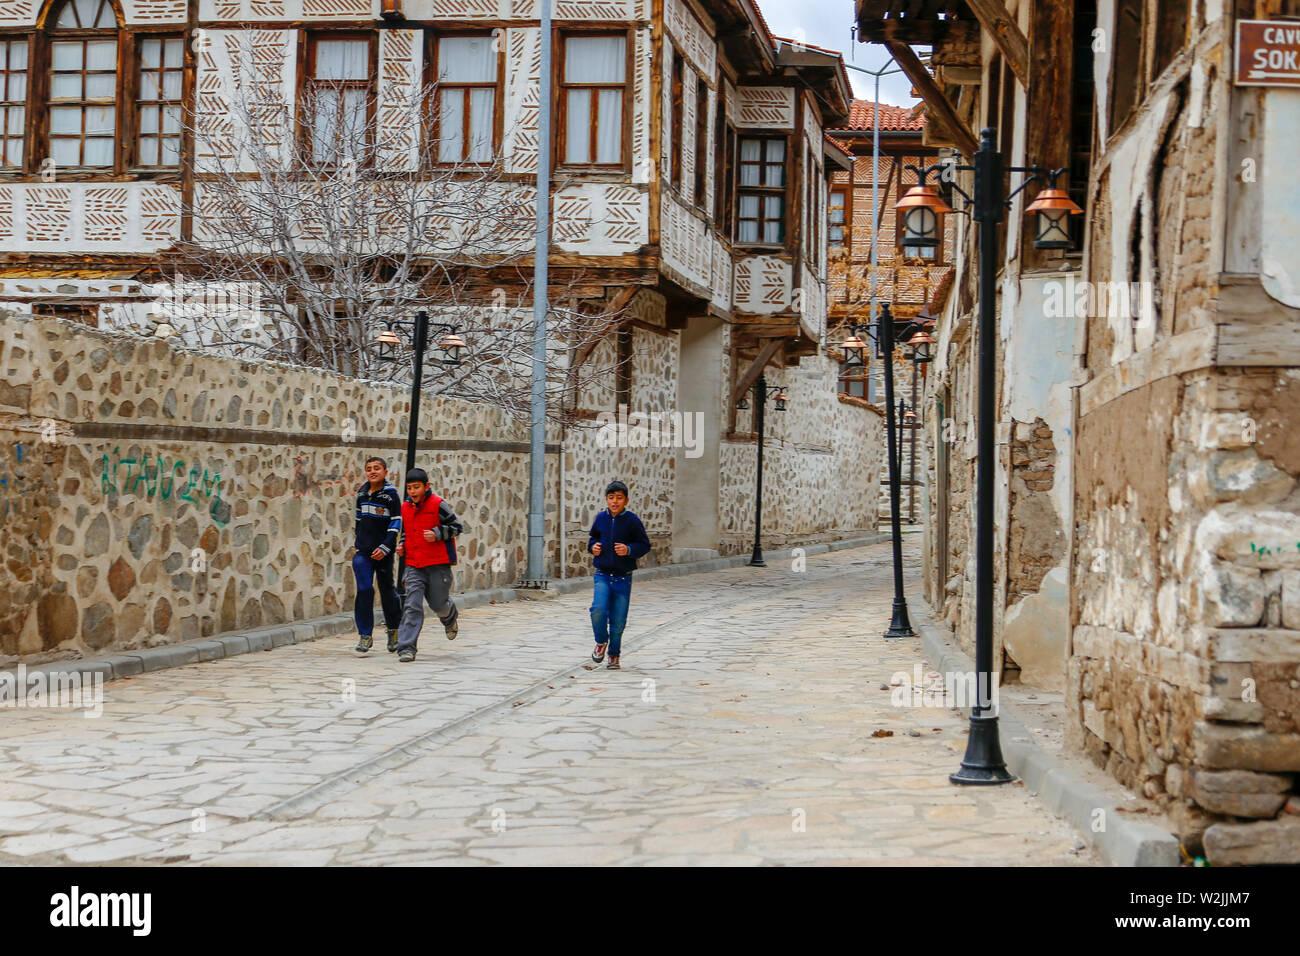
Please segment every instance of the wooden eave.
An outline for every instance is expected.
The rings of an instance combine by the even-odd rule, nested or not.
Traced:
[[[980,26],[964,0],[857,0],[855,17],[858,39],[864,42],[878,42],[894,41],[918,45],[937,45],[953,39],[966,40],[978,38]]]

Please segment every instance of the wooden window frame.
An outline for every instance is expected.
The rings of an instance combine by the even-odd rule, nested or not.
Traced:
[[[120,19],[115,27],[117,44],[114,146],[112,166],[56,168],[58,182],[184,181],[190,142],[182,121],[180,162],[171,166],[143,166],[138,165],[139,63],[141,40],[156,38],[181,38],[184,46],[181,105],[186,116],[193,96],[193,55],[190,49],[188,28],[180,24],[122,26]],[[52,62],[52,43],[64,37],[91,36],[107,37],[110,28],[86,31],[54,29],[63,3],[47,3],[42,5],[36,26],[0,30],[0,41],[27,41],[28,75],[22,165],[0,167],[0,182],[38,181],[45,161],[52,157],[50,122]],[[121,10],[110,0],[109,6],[117,19]]]
[[[185,163],[185,137],[184,118],[186,113],[187,37],[184,32],[173,31],[156,31],[150,30],[132,34],[132,112],[127,119],[129,124],[129,147],[132,169],[151,172],[179,172]],[[165,44],[166,40],[179,40],[181,44],[181,64],[179,68],[181,79],[181,90],[178,100],[158,100],[145,103],[139,98],[143,87],[142,75],[145,71],[142,54],[143,43],[148,40],[158,40]],[[140,145],[140,113],[147,106],[159,109],[161,122],[161,109],[174,103],[179,109],[181,116],[181,128],[177,135],[180,145],[176,163],[169,165],[146,165],[141,162]],[[160,78],[159,89],[161,94],[161,78],[167,71],[161,67],[156,71]],[[166,63],[160,47],[160,64]],[[162,137],[160,121],[159,137]]]
[[[672,60],[670,70],[670,185],[680,193],[684,158],[684,96],[686,63],[683,55],[670,43],[667,48],[671,50]]]
[[[842,360],[837,369],[837,392],[870,401],[870,387],[871,369],[870,365],[856,366],[846,371]],[[861,385],[862,394],[858,395],[848,386],[856,383]]]
[[[693,192],[693,204],[702,211],[707,211],[707,182],[709,131],[709,87],[704,77],[697,73],[696,78],[695,157]]]
[[[615,411],[620,404],[631,408],[632,402],[634,345],[633,328],[628,325],[622,325],[615,332],[616,369],[615,382]]]
[[[714,210],[715,228],[730,244],[734,233],[734,222],[735,147],[737,136],[734,126],[727,122],[721,87],[718,94],[715,151],[715,181]]]
[[[500,28],[451,29],[425,29],[425,57],[424,66],[426,87],[435,90],[435,101],[428,105],[424,126],[432,165],[438,167],[468,166],[477,169],[489,169],[501,164],[504,138],[504,126],[503,122],[506,57],[505,45]],[[438,82],[438,40],[459,37],[497,37],[496,79],[492,84],[482,83],[471,84],[449,83],[450,88],[465,90],[492,87],[494,91],[491,159],[485,162],[466,159],[447,161],[439,160],[437,145],[440,139],[441,108],[437,98],[441,93],[441,86]],[[468,146],[469,110],[467,108],[465,120],[465,142]]]
[[[311,138],[311,116],[306,114],[311,104],[309,99],[315,82],[317,44],[321,41],[366,40],[369,44],[368,76],[365,81],[368,92],[367,100],[366,125],[368,138],[366,166],[373,164],[378,138],[378,57],[379,31],[360,29],[350,25],[347,29],[305,29],[301,31],[300,64],[295,107],[296,136],[301,153],[316,169],[332,169],[331,163],[317,161],[312,149]],[[323,81],[337,90],[360,81]]]
[[[1144,41],[1149,21],[1146,0],[1118,0],[1114,12],[1114,30],[1115,40],[1112,45],[1109,69],[1107,137],[1112,138],[1140,108],[1146,96],[1146,73],[1149,67],[1150,53]],[[1121,23],[1121,18],[1130,18],[1136,14],[1136,31],[1128,24]],[[1126,51],[1121,58],[1120,50]]]
[[[0,43],[5,46],[3,68],[0,72],[0,170],[10,174],[20,173],[26,170],[31,149],[30,127],[32,119],[31,93],[34,80],[34,37],[32,33],[22,34],[0,34]],[[9,100],[8,95],[8,78],[20,71],[8,69],[8,44],[26,43],[27,63],[21,72],[25,77],[25,91],[21,100]],[[11,137],[8,131],[8,116],[10,109],[23,109],[20,155],[19,160],[15,165],[6,165],[5,160],[8,153],[8,141]]]
[[[114,178],[126,171],[126,156],[130,143],[130,114],[134,113],[132,97],[128,95],[127,81],[135,71],[126,69],[127,58],[123,51],[134,52],[130,32],[123,27],[122,11],[113,0],[106,1],[114,16],[113,27],[58,29],[57,20],[70,1],[46,3],[39,20],[35,43],[29,47],[28,113],[27,140],[24,151],[30,158],[28,170],[34,172],[53,155],[52,111],[55,106],[75,105],[70,102],[51,102],[52,83],[54,74],[53,49],[56,42],[104,40],[112,33],[116,46],[114,113],[114,133],[111,164],[102,166],[70,165],[56,167],[60,179],[69,174],[76,180]],[[85,123],[83,111],[80,156],[84,159]],[[83,108],[92,101],[82,98],[75,103]],[[85,69],[83,60],[83,97]]]
[[[633,96],[632,87],[635,76],[635,37],[633,27],[609,29],[561,27],[554,30],[553,36],[554,62],[552,70],[552,88],[557,94],[554,113],[552,156],[552,169],[558,171],[581,171],[595,173],[615,173],[630,174],[631,169]],[[621,88],[622,94],[620,160],[614,163],[574,163],[566,161],[568,116],[568,91],[575,88],[592,90]],[[625,57],[624,78],[621,84],[567,83],[563,80],[567,50],[566,39],[584,37],[609,37],[622,36],[625,42]],[[589,144],[595,144],[596,124],[592,122]],[[593,96],[593,110],[598,109]]]
[[[849,209],[848,200],[850,192],[848,184],[829,186],[827,193],[826,224],[827,230],[827,246],[828,254],[832,249],[841,248],[848,250],[849,242],[848,225]],[[830,212],[836,208],[832,200],[837,194],[843,197],[843,201],[840,207],[843,211],[843,217],[841,223],[835,223],[830,220]],[[831,242],[831,230],[838,225],[841,230],[841,241],[837,246]]]
[[[790,165],[791,133],[785,130],[746,130],[735,135],[734,172],[734,221],[730,235],[734,245],[747,248],[788,251],[792,231],[790,227],[792,178],[789,174]],[[741,181],[741,170],[746,164],[741,159],[743,142],[747,140],[757,140],[764,144],[761,151],[760,167],[767,165],[765,142],[780,139],[784,145],[784,169],[782,186],[742,186]],[[781,238],[779,242],[744,241],[739,238],[739,229],[742,219],[740,210],[742,197],[748,193],[760,196],[779,195],[782,199],[780,220],[758,217],[761,237],[763,224],[770,221],[779,221],[781,225]]]

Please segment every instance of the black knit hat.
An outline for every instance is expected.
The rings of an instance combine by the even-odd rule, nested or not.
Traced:
[[[620,492],[626,496],[629,494],[627,486],[622,481],[615,480],[608,485],[605,491],[606,496],[616,492]]]

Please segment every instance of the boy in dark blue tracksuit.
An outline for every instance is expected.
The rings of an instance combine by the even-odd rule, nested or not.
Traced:
[[[356,653],[366,654],[373,645],[374,587],[377,577],[387,632],[387,650],[396,651],[396,638],[402,615],[402,606],[396,591],[394,576],[394,552],[402,526],[400,497],[395,487],[387,481],[387,466],[384,458],[372,457],[365,461],[366,482],[358,489],[356,504],[355,554],[352,562],[357,584],[354,615],[359,637]]]
[[[596,645],[591,657],[599,664],[609,652],[608,669],[620,669],[621,638],[625,627],[630,600],[632,574],[639,559],[651,550],[651,544],[639,518],[625,508],[629,499],[627,485],[615,480],[606,489],[607,509],[597,515],[590,530],[588,550],[594,557],[594,596],[590,611]]]

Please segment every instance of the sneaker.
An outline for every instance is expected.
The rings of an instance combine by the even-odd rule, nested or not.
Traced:
[[[360,635],[355,651],[360,654],[365,654],[373,647],[373,639],[371,635]]]
[[[618,656],[612,656],[611,654],[607,665],[607,669],[621,669],[620,660]]]
[[[606,652],[607,644],[597,644],[591,655],[591,659],[596,663],[600,663],[604,661]]]
[[[405,663],[415,661],[416,653],[413,648],[404,648],[399,653],[398,658],[399,662]]]
[[[458,620],[445,627],[445,632],[446,638],[450,641],[454,641],[458,634]]]
[[[392,628],[387,630],[387,650],[390,654],[396,652],[398,648],[398,629]]]

